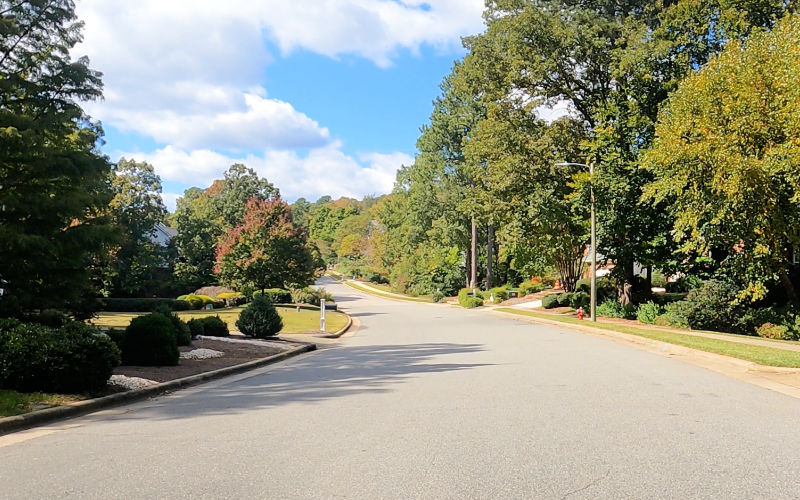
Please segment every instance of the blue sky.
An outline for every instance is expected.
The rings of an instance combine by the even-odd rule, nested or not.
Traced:
[[[233,162],[243,162],[277,185],[289,202],[301,196],[314,200],[323,194],[358,197],[390,191],[397,168],[412,161],[419,129],[428,119],[441,80],[464,52],[459,38],[480,31],[483,0],[312,0],[226,1],[224,7],[211,1],[78,0],[78,14],[85,23],[85,42],[74,52],[91,56],[92,67],[104,73],[105,100],[87,105],[87,111],[104,125],[107,140],[103,150],[115,161],[124,156],[152,163],[162,179],[165,202],[171,209],[177,196],[190,186],[206,187]]]

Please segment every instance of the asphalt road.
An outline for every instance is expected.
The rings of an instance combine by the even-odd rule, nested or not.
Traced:
[[[573,331],[520,322],[449,306],[408,303],[368,296],[337,284],[329,286],[339,304],[363,323],[357,334],[334,346],[283,363],[148,401],[64,422],[51,427],[0,437],[0,498],[358,498],[369,499],[392,498],[800,498],[800,401],[659,355]]]

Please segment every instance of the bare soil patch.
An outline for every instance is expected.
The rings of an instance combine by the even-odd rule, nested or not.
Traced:
[[[269,340],[263,345],[227,342],[219,340],[204,339],[192,341],[192,346],[180,347],[181,352],[186,352],[200,348],[210,349],[225,353],[222,357],[203,359],[181,359],[178,366],[158,366],[154,367],[142,366],[119,366],[114,370],[114,374],[142,378],[159,382],[164,382],[240,364],[250,361],[267,357],[304,344],[276,339]],[[282,344],[281,348],[269,344]]]

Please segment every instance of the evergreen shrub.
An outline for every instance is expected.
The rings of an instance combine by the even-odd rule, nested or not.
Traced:
[[[265,297],[254,297],[252,302],[242,311],[236,323],[237,328],[241,333],[258,338],[265,338],[275,336],[283,327],[282,319],[276,310],[274,305]]]

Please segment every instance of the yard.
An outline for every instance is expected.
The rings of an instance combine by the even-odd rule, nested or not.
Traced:
[[[283,328],[279,334],[287,334],[311,332],[319,331],[320,321],[320,314],[319,309],[308,306],[301,306],[299,310],[293,305],[283,305],[277,304],[276,308],[283,321]],[[227,323],[231,330],[237,330],[235,323],[244,307],[237,307],[212,310],[203,310],[181,311],[176,314],[185,321],[195,318],[210,316],[218,316]],[[113,328],[126,328],[132,319],[146,313],[101,312],[91,321],[95,326]],[[326,311],[326,331],[333,332],[343,328],[347,323],[348,319],[346,314],[334,311]]]

